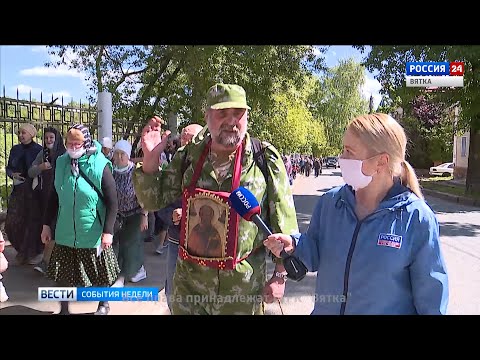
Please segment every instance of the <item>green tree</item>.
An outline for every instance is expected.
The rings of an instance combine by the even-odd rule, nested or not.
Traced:
[[[368,112],[368,101],[362,97],[360,90],[365,81],[364,68],[352,59],[341,61],[339,65],[329,70],[323,75],[319,77],[315,89],[309,99],[310,110],[315,118],[320,119],[323,123],[326,139],[327,146],[334,149],[341,149],[344,130],[349,121],[354,117]]]
[[[314,152],[320,152],[322,148],[326,143],[323,125],[319,120],[314,118],[308,106],[308,101],[312,93],[315,89],[315,79],[307,72],[300,81],[305,85],[299,87],[294,82],[286,83],[279,83],[275,86],[276,94],[272,97],[274,105],[265,117],[266,121],[255,121],[255,117],[249,124],[250,130],[253,134],[269,141],[285,154],[298,152],[311,155]]]
[[[322,123],[314,119],[310,119],[308,126],[307,141],[311,146],[311,154],[317,157],[322,157],[327,156],[327,152],[326,139],[324,128]]]
[[[402,118],[400,122],[404,128],[408,139],[407,148],[407,159],[415,168],[426,169],[434,165],[435,162],[448,162],[452,161],[453,138],[453,124],[446,118],[434,127],[426,127],[422,121],[412,115],[408,114]]]
[[[401,98],[400,103],[406,104],[423,90],[415,88],[406,88],[405,83],[405,66],[407,61],[463,61],[465,65],[463,88],[442,88],[435,92],[436,99],[450,106],[458,103],[461,109],[458,126],[458,130],[470,130],[470,137],[469,156],[466,183],[466,189],[467,193],[480,192],[480,46],[465,46],[372,46],[370,52],[365,59],[365,67],[371,71],[377,70],[379,73],[376,77],[382,85],[382,92],[392,99]],[[365,51],[365,46],[357,46],[360,50]]]
[[[114,116],[118,118],[133,120],[131,126],[124,131],[126,138],[137,123],[140,127],[152,114],[157,114],[165,119],[171,114],[177,114],[184,123],[193,122],[202,123],[204,102],[207,89],[216,82],[233,82],[242,85],[247,93],[248,101],[252,108],[251,118],[253,122],[268,121],[268,115],[276,105],[272,95],[276,94],[279,86],[286,88],[292,84],[301,89],[306,74],[313,69],[320,69],[323,65],[323,57],[315,58],[313,46],[175,46],[171,45],[159,46],[51,46],[49,52],[57,56],[60,60],[46,64],[50,66],[58,66],[64,64],[85,74],[90,86],[92,103],[97,92],[106,90],[112,93]]]
[[[272,114],[258,135],[262,139],[270,142],[282,153],[287,154],[295,152],[308,144],[308,139],[309,127],[312,122],[312,116],[305,104],[300,101],[290,98],[287,93],[274,96],[275,105],[272,110]]]
[[[11,192],[11,187],[13,183],[11,179],[6,176],[6,167],[11,148],[18,143],[18,139],[16,135],[12,134],[11,130],[6,130],[0,127],[0,178],[2,181],[0,184],[0,196],[1,200],[0,205],[0,210],[6,206],[7,200]],[[5,181],[2,180],[5,179]]]

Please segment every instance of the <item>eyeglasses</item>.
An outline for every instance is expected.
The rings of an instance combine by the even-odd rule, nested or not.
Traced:
[[[83,143],[76,143],[74,144],[66,144],[66,148],[72,150],[77,150],[83,147]]]

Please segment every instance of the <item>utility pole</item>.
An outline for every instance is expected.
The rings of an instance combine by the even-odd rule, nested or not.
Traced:
[[[98,129],[98,139],[99,141],[105,137],[108,137],[113,140],[112,135],[112,94],[108,92],[104,91],[98,93],[97,109]]]
[[[454,110],[453,129],[453,158],[452,160],[454,164],[454,170],[453,174],[454,180],[458,175],[455,170],[456,169],[458,153],[457,155],[457,128],[459,113],[459,102],[457,102],[454,106]]]
[[[369,102],[369,112],[370,114],[373,113],[373,95],[371,94]]]

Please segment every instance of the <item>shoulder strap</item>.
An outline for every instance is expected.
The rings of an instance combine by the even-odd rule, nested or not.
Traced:
[[[185,154],[185,157],[183,157],[182,162],[181,171],[182,177],[185,172],[187,168],[190,164],[191,163],[187,160],[188,154]]]
[[[257,165],[261,170],[265,179],[265,183],[268,184],[269,178],[267,166],[267,162],[265,156],[265,149],[262,145],[261,141],[257,138],[251,137],[251,143],[253,152],[254,160]],[[269,205],[267,200],[267,212],[265,221],[268,226],[270,223],[270,210]]]
[[[97,193],[97,194],[102,202],[105,203],[104,198],[101,192],[100,191],[86,175],[79,166],[79,173],[87,182]]]
[[[254,160],[257,165],[261,170],[264,176],[266,183],[268,183],[269,176],[268,173],[267,165],[264,152],[265,150],[262,145],[261,141],[257,138],[251,137],[251,142],[253,151],[254,159]]]
[[[254,156],[254,160],[257,165],[261,170],[264,176],[266,182],[268,182],[269,177],[268,172],[267,165],[264,153],[265,149],[262,145],[261,141],[257,138],[251,137],[251,142]],[[185,174],[184,173],[189,165],[189,163],[187,160],[188,154],[182,159],[181,174]]]
[[[80,167],[79,168],[79,173],[87,182],[96,192],[100,200],[105,204],[106,204],[103,196],[99,189],[98,189],[86,174],[82,171]],[[102,220],[99,212],[98,209],[96,209],[97,215],[98,218],[101,226],[103,227],[103,222]]]

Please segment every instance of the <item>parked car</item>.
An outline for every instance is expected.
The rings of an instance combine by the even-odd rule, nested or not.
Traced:
[[[454,163],[452,162],[448,162],[437,166],[431,167],[430,168],[429,174],[432,175],[447,177],[453,175],[454,167]]]
[[[339,167],[338,162],[338,158],[336,157],[327,157],[326,159],[325,166],[326,168],[330,168],[330,167],[334,168],[338,168]]]

